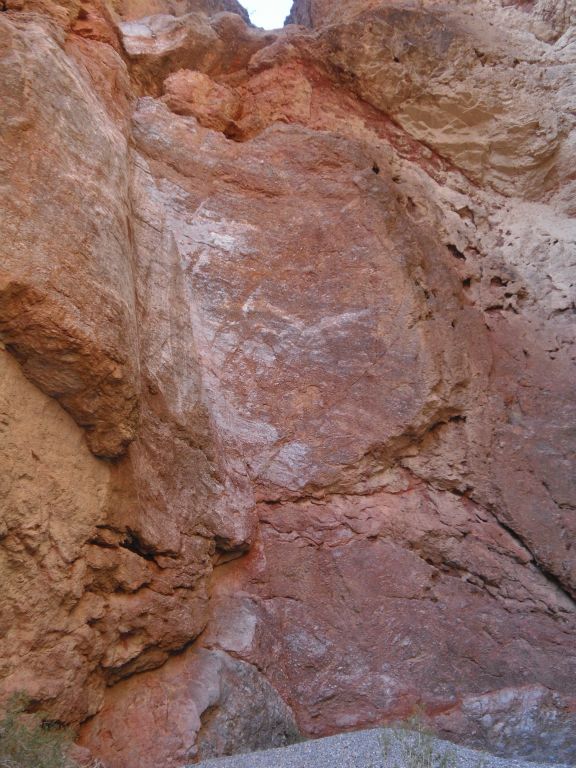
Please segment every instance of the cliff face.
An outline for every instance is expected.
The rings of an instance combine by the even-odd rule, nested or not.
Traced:
[[[272,33],[252,28],[236,0],[69,0],[6,0],[0,19],[0,340],[1,517],[0,522],[0,692],[25,691],[57,720],[83,724],[82,742],[114,768],[181,765],[188,759],[283,743],[297,731],[314,736],[392,721],[422,707],[437,729],[455,739],[504,754],[563,760],[576,759],[576,650],[574,284],[576,245],[576,10],[573,2],[413,2],[296,0],[287,28]]]

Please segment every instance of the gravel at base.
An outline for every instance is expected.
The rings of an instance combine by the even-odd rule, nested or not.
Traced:
[[[398,742],[397,732],[386,729],[374,729],[348,733],[321,739],[303,742],[282,748],[224,758],[207,760],[198,764],[194,767],[217,768],[404,768],[406,748],[401,746]],[[454,768],[550,768],[550,764],[527,762],[514,759],[498,758],[489,754],[466,749],[447,742],[435,741],[436,749],[441,750],[448,749],[455,757]],[[385,751],[382,742],[383,737],[389,745]],[[401,738],[407,738],[405,733]]]

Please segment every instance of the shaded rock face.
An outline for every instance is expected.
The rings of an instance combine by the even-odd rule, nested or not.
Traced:
[[[155,671],[136,676],[112,690],[100,715],[91,721],[84,733],[84,739],[97,750],[106,755],[110,764],[125,764],[126,759],[133,764],[153,764],[154,756],[162,754],[164,763],[170,768],[224,754],[253,751],[270,746],[279,747],[293,742],[299,734],[292,712],[277,692],[255,667],[220,651],[212,651],[201,648],[171,659],[162,669],[160,675]],[[122,723],[122,728],[110,727],[111,723]]]
[[[0,16],[0,197],[0,298],[1,562],[0,694],[23,690],[55,719],[83,724],[81,742],[113,768],[183,765],[187,761],[288,743],[300,732],[311,737],[403,719],[420,707],[433,726],[452,738],[506,755],[573,761],[576,719],[574,401],[575,110],[574,11],[572,3],[297,1],[284,32],[257,31],[235,2],[113,3],[9,0]]]

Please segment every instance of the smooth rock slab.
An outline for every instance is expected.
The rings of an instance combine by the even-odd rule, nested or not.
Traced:
[[[410,739],[419,737],[407,732],[389,729],[374,729],[349,733],[321,739],[308,741],[283,748],[207,761],[197,764],[204,767],[213,766],[220,768],[402,768],[407,765]],[[433,740],[433,754],[440,757],[445,755],[449,757],[449,764],[457,768],[535,768],[545,764],[498,758],[487,753],[467,749],[445,741]],[[421,763],[423,767],[429,764],[424,758]]]

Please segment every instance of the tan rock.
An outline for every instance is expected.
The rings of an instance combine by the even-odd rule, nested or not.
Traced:
[[[87,564],[83,557],[86,543],[105,519],[112,497],[111,469],[92,456],[84,442],[82,432],[59,406],[25,379],[17,364],[6,351],[0,354],[0,420],[2,439],[0,443],[2,515],[2,531],[0,543],[0,570],[2,574],[0,662],[3,695],[25,689],[34,699],[53,704],[59,717],[74,719],[94,713],[101,704],[102,691],[94,677],[99,640],[91,622],[102,613],[103,605],[95,595],[81,603],[87,580]]]

